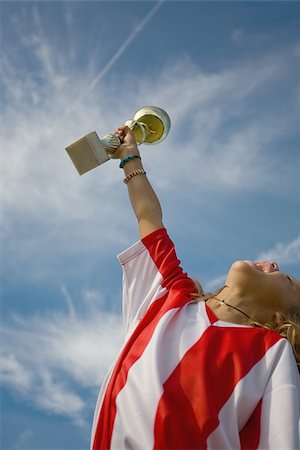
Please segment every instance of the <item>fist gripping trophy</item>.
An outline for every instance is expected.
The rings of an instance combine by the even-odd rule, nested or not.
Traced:
[[[110,157],[122,142],[119,137],[114,134],[110,134],[105,136],[100,139],[95,131],[93,131],[77,140],[65,148],[66,150],[80,175],[81,175],[102,164],[110,160]],[[138,145],[143,143],[148,144],[155,144],[161,142],[167,135],[170,129],[171,124],[169,116],[163,109],[152,106],[147,106],[138,110],[131,119],[124,123],[132,130]]]

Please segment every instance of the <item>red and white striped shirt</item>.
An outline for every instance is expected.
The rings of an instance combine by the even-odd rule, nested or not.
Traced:
[[[104,449],[120,450],[125,449],[143,450],[158,449],[212,449],[216,450],[255,449],[290,450],[299,448],[299,431],[298,427],[300,398],[299,377],[290,344],[273,331],[219,321],[204,302],[194,303],[189,295],[195,291],[194,283],[182,270],[173,245],[165,229],[158,229],[117,256],[123,268],[123,311],[127,337],[116,363],[104,382],[98,398],[93,424],[91,448],[95,450]]]

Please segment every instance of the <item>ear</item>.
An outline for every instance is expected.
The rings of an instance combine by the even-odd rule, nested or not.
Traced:
[[[279,311],[276,311],[273,317],[273,322],[276,327],[280,327],[285,321],[285,317],[283,313]]]

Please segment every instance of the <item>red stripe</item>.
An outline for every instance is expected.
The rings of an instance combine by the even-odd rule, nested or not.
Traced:
[[[219,424],[218,415],[222,407],[229,398],[236,385],[280,338],[276,333],[252,328],[223,328],[210,326],[200,339],[185,355],[170,377],[164,384],[164,392],[159,403],[156,415],[154,449],[207,449],[206,441],[208,437]]]
[[[193,281],[186,276],[180,266],[181,261],[177,257],[174,245],[169,237],[165,228],[162,228],[150,234],[141,240],[142,241],[163,278],[162,287],[170,288],[183,289],[187,289],[187,280],[188,282],[188,287],[193,290],[190,292],[195,292],[195,287]],[[179,282],[174,286],[175,281],[178,281],[183,280],[183,285]]]
[[[205,304],[206,310],[207,315],[211,324],[213,324],[217,321],[219,320],[211,309]]]
[[[162,286],[171,289],[167,294],[153,302],[140,322],[124,348],[110,378],[103,401],[95,433],[92,450],[109,449],[111,440],[116,413],[116,399],[119,393],[125,385],[127,380],[128,372],[132,365],[141,357],[151,338],[158,322],[165,313],[172,308],[180,307],[189,301],[189,293],[193,292],[194,288],[193,282],[184,274],[179,266],[180,262],[176,256],[174,245],[169,238],[165,229],[159,229],[142,240],[163,278]]]
[[[262,401],[261,399],[249,420],[245,426],[240,433],[241,450],[254,450],[258,448],[260,438],[261,420],[261,415]]]
[[[151,305],[147,318],[151,319],[151,315],[156,318],[149,324],[144,320],[140,322],[124,348],[116,365],[111,376],[102,405],[94,438],[93,446],[93,450],[104,449],[110,449],[110,444],[116,412],[116,397],[125,385],[130,367],[140,358],[149,341],[162,314],[157,313],[166,299],[164,296]]]

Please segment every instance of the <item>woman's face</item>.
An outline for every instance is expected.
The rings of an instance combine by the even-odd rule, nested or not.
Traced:
[[[285,273],[280,271],[278,264],[275,262],[260,261],[256,262],[248,261],[236,261],[231,267],[226,279],[226,284],[244,293],[248,293],[250,298],[253,298],[254,302],[274,312],[279,311],[286,313],[291,310],[300,309],[300,281]]]

